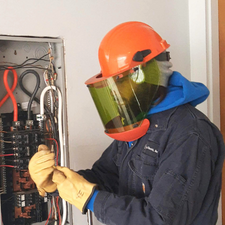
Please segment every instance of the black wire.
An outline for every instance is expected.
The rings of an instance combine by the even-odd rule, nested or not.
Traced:
[[[32,103],[37,93],[39,88],[40,88],[40,77],[38,73],[34,70],[27,70],[25,71],[20,75],[19,80],[19,82],[18,80],[21,89],[22,89],[21,85],[24,77],[28,74],[33,74],[36,78],[36,83],[33,93],[31,94],[27,109],[28,112],[27,117],[28,120],[31,120],[31,109]]]
[[[54,118],[48,107],[45,105],[44,104],[44,109],[45,109],[51,121],[52,130],[54,139],[58,140],[56,130],[54,119]],[[21,79],[20,78],[18,82],[21,89],[24,93],[30,97],[33,95],[24,87]],[[36,97],[34,97],[33,100],[39,104],[40,104],[40,100]]]
[[[26,60],[22,63],[18,65],[14,66],[10,65],[0,65],[0,68],[7,69],[9,67],[11,67],[15,69],[22,68],[25,66],[30,65],[32,65],[37,62],[41,60],[46,61],[50,61],[48,60],[42,59],[48,55],[49,54],[46,54],[41,57],[39,58],[30,58]],[[25,64],[27,62],[31,60],[34,60],[34,62]]]
[[[38,58],[30,58],[26,60],[21,64],[19,65],[22,65],[29,61],[30,60],[36,60],[31,64],[35,64],[34,63],[39,61],[40,60],[48,61],[50,60],[46,60],[42,59],[46,56],[47,56],[49,55],[47,54],[43,55],[42,57]]]
[[[24,68],[29,69],[38,69],[51,71],[53,70],[44,67],[32,66],[29,67],[25,65],[25,66],[18,67],[16,68],[12,66],[10,66],[11,68],[16,69]],[[7,69],[8,70],[10,68],[3,66],[2,69],[0,65],[0,71],[6,70]]]

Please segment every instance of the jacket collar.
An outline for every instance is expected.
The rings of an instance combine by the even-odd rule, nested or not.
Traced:
[[[148,133],[154,130],[166,130],[168,126],[169,121],[172,115],[174,114],[178,107],[177,107],[164,111],[151,115],[149,119],[150,121],[150,126],[147,132]]]

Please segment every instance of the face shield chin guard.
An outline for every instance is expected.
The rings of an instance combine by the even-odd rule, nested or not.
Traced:
[[[137,66],[128,71],[126,71],[117,75],[105,78],[100,73],[86,81],[88,87],[103,124],[105,129],[105,133],[110,137],[117,140],[127,142],[136,140],[144,135],[147,131],[150,124],[149,120],[145,119],[152,105],[154,97],[157,91],[159,83],[160,73],[156,60],[153,59],[145,63]]]

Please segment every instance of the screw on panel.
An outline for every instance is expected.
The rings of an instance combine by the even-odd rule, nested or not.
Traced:
[[[13,126],[17,127],[20,126],[20,121],[13,121]]]

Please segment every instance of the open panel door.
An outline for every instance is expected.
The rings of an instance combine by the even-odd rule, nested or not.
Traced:
[[[225,1],[223,0],[219,0],[219,26],[219,40],[220,60],[220,95],[221,123],[221,131],[225,141]],[[222,224],[225,225],[225,164],[223,168],[222,188]]]

